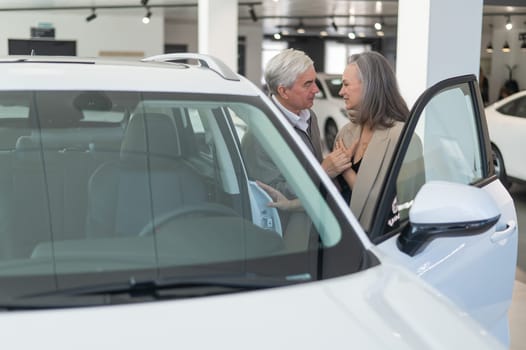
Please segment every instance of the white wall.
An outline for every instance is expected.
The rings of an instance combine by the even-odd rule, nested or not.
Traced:
[[[246,72],[245,76],[254,83],[259,86],[261,77],[261,62],[263,34],[261,24],[258,22],[247,24],[240,23],[238,29],[238,35],[246,37]],[[189,52],[198,52],[198,30],[197,21],[170,20],[165,23],[165,36],[166,44],[182,44],[187,45]]]
[[[85,18],[90,12],[76,14],[55,12],[49,11],[12,13],[8,12],[0,12],[0,56],[8,55],[8,39],[30,39],[30,27],[37,27],[39,23],[51,23],[55,29],[55,40],[77,40],[77,56],[97,57],[101,51],[143,52],[147,56],[163,53],[164,49],[164,17],[161,13],[153,11],[150,24],[144,25],[141,20],[144,11],[127,14],[114,14],[118,11],[97,11],[98,17],[90,22],[86,22]]]

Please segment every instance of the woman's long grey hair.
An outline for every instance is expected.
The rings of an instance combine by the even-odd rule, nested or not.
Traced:
[[[400,93],[395,74],[388,60],[382,54],[372,51],[354,54],[349,57],[348,63],[357,65],[362,83],[362,99],[358,113],[351,115],[351,120],[356,123],[363,125],[368,124],[373,128],[387,128],[392,126],[395,121],[400,121],[405,122],[409,115],[409,110],[405,102]]]

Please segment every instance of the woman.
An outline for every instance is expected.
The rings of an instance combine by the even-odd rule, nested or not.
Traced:
[[[373,212],[380,194],[381,186],[386,174],[402,128],[409,114],[408,108],[400,93],[394,72],[386,58],[377,52],[364,52],[350,57],[342,77],[342,87],[338,94],[343,97],[351,121],[341,129],[336,138],[335,149],[344,149],[350,158],[353,166],[341,174],[340,183],[343,189],[342,194],[350,200],[350,209],[359,220],[366,231],[371,228]],[[392,207],[394,212],[389,216],[387,224],[388,228],[394,226],[398,215],[395,198]]]
[[[351,56],[342,76],[342,87],[339,93],[343,98],[351,121],[341,129],[336,138],[335,149],[344,150],[352,164],[351,168],[343,171],[339,177],[342,194],[350,203],[351,211],[359,220],[366,231],[370,231],[373,218],[373,213],[380,194],[382,183],[386,175],[400,134],[409,114],[408,108],[400,93],[394,72],[386,58],[376,52],[365,52]],[[275,189],[264,184],[260,184],[274,201],[267,205],[284,210],[297,210],[300,205],[298,200],[289,200]],[[386,223],[386,229],[394,228],[397,224],[399,216],[395,198],[393,198],[392,212]],[[414,186],[421,184],[422,178],[415,176]],[[411,149],[421,150],[419,145],[410,145]],[[418,168],[424,167],[419,164]]]

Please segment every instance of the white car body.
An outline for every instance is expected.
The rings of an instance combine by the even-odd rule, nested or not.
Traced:
[[[7,207],[25,206],[24,216],[41,195],[43,209],[33,215],[44,223],[23,231],[23,225],[33,225],[35,219],[15,216],[14,235],[7,228],[12,216],[3,217],[2,240],[31,249],[16,255],[6,243],[0,263],[0,306],[7,311],[0,315],[4,346],[18,348],[42,346],[59,349],[104,347],[108,348],[181,347],[206,348],[280,348],[361,347],[371,349],[477,348],[500,349],[508,343],[507,313],[511,300],[517,249],[517,220],[512,198],[493,173],[487,130],[475,98],[477,86],[475,76],[454,78],[434,86],[423,95],[415,107],[385,181],[384,192],[397,191],[399,178],[413,162],[406,149],[414,137],[424,144],[421,156],[426,162],[425,182],[406,204],[403,220],[409,229],[386,234],[379,223],[364,230],[312,154],[274,104],[257,87],[206,55],[181,54],[156,57],[152,61],[167,61],[199,58],[201,66],[160,62],[112,62],[73,58],[7,58],[0,63],[0,123],[11,113],[18,114],[0,132],[23,134],[0,154],[23,177],[13,177],[13,183],[44,169],[46,182],[39,179],[39,191],[29,190],[34,181],[28,181]],[[107,197],[102,197],[86,212],[123,218],[121,225],[132,224],[144,210],[153,219],[136,234],[121,236],[117,228],[109,235],[102,229],[92,233],[71,238],[59,209],[71,209],[63,201],[67,194],[65,180],[53,187],[53,176],[66,178],[84,163],[75,163],[64,172],[53,169],[55,158],[115,157],[98,164],[88,180],[88,191],[93,190],[105,166],[119,163],[121,180],[126,178],[126,159],[147,153],[146,190],[151,208],[107,211]],[[164,184],[157,193],[153,168],[159,160],[149,153],[163,133],[149,135],[152,117],[171,113],[171,122],[180,116],[185,127],[176,134],[181,150],[190,135],[196,138],[189,161],[200,170],[193,177],[207,179],[229,202],[242,201],[236,212],[244,215],[238,227],[238,216],[203,215],[194,221],[176,221],[174,214],[157,216],[154,196],[163,197],[172,187]],[[253,154],[243,154],[243,138],[251,131],[296,192],[309,221],[308,237],[315,235],[307,248],[280,248],[287,235],[276,210],[267,207],[268,197],[254,182],[259,174],[250,174],[247,165]],[[57,127],[54,113],[44,114],[55,106],[45,98],[73,91],[82,97],[74,107],[94,113],[115,107],[99,97],[100,90],[113,98],[134,96],[131,113],[115,151],[96,144],[118,136],[100,132],[80,148],[77,138],[79,129],[93,133],[104,121],[76,121],[75,127]],[[19,126],[25,95],[37,108],[37,127],[29,133]],[[142,133],[129,131],[131,141],[135,136],[147,150],[127,149],[127,132],[138,118],[144,118]],[[142,206],[144,201],[125,197],[138,188],[124,185],[122,205]],[[378,197],[377,222],[392,204],[387,195]],[[244,280],[202,280],[233,271]],[[0,191],[11,192],[11,173],[0,180]],[[192,273],[172,285],[172,271]],[[33,234],[44,232],[46,240],[29,244]],[[74,147],[55,146],[57,141],[75,142]],[[37,171],[26,171],[35,154]],[[110,195],[114,188],[103,187],[98,195]],[[459,119],[457,127],[442,117]],[[39,142],[24,149],[32,137]],[[180,185],[183,190],[192,190],[194,185]],[[17,230],[28,236],[22,243]],[[231,218],[237,226],[223,226]],[[175,239],[186,238],[188,247]],[[449,113],[434,113],[447,107]],[[235,240],[239,228],[242,240]],[[191,222],[191,230],[183,230]]]
[[[333,141],[337,133],[349,120],[343,99],[338,94],[341,84],[341,75],[321,73],[317,73],[316,83],[320,91],[316,96],[312,109],[315,113],[318,119],[318,124],[322,139],[323,146],[328,150],[332,150]]]
[[[454,348],[499,349],[505,348],[468,316],[412,275],[396,266],[388,263],[356,275],[322,282],[255,292],[163,302],[149,302],[133,305],[107,306],[49,311],[17,312],[0,317],[4,347],[22,349],[48,345],[58,350],[67,349],[120,348],[125,347],[130,350],[147,348],[244,349],[294,348],[313,349],[327,348],[340,349],[355,347],[370,349],[450,349]]]
[[[496,154],[496,167],[501,175],[501,179],[505,181],[526,181],[526,167],[524,163],[523,151],[526,147],[526,140],[524,136],[526,133],[526,90],[515,93],[486,107],[485,110],[490,138]]]

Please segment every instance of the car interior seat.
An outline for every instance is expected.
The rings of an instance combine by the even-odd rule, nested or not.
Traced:
[[[182,158],[176,124],[171,116],[160,113],[135,113],[131,118],[125,131],[118,160],[106,162],[97,169],[90,178],[88,186],[88,209],[86,231],[88,237],[123,235],[138,235],[144,227],[163,215],[186,205],[195,205],[206,201],[207,197],[205,186],[198,173],[188,166]]]

